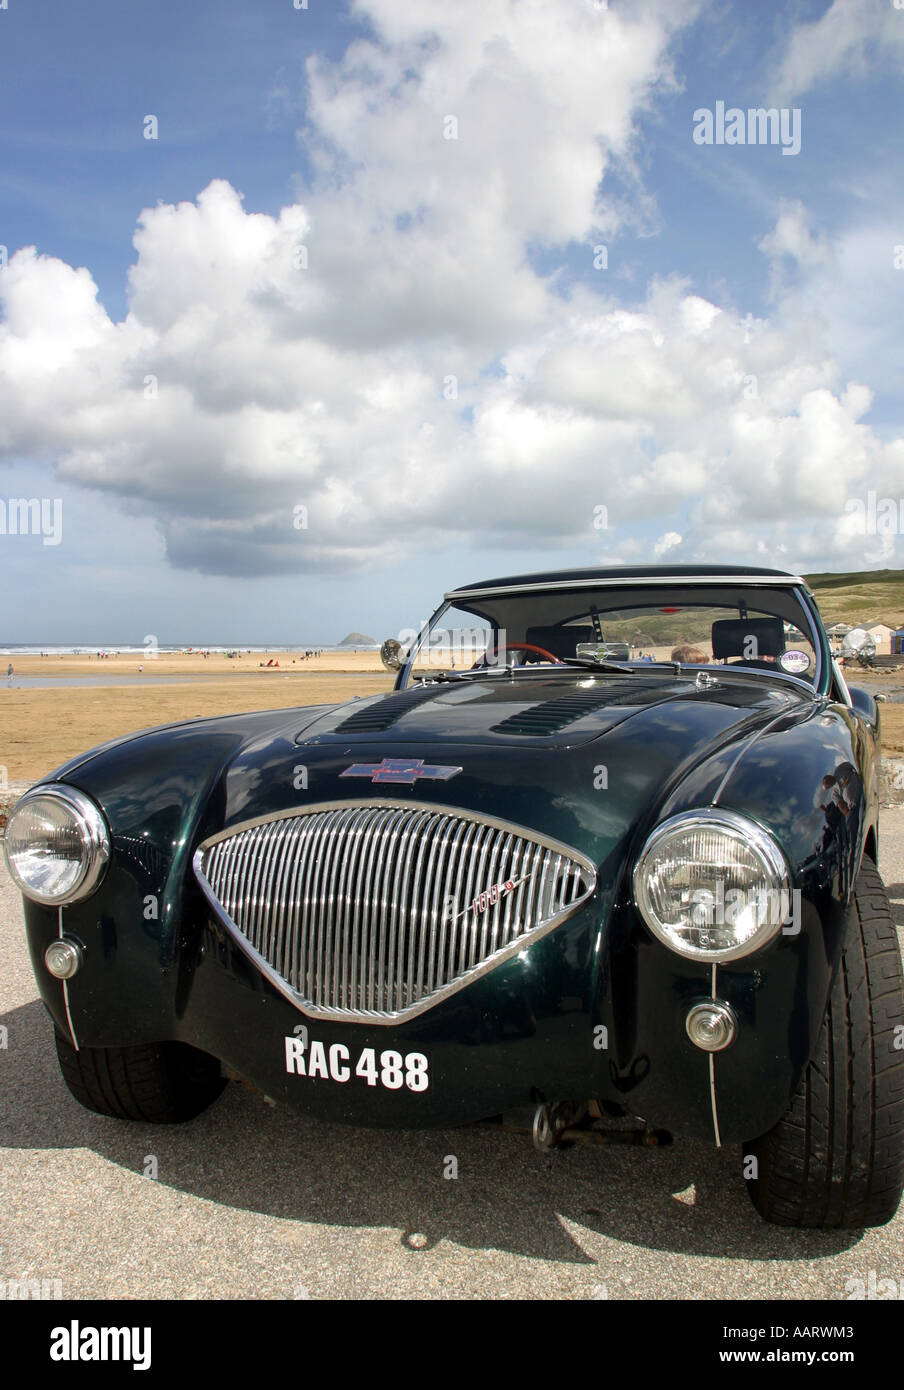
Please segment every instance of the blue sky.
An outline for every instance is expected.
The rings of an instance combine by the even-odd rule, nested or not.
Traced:
[[[443,589],[487,574],[608,561],[741,559],[805,570],[900,566],[901,537],[858,535],[851,500],[904,493],[904,438],[897,327],[902,317],[904,197],[899,176],[904,12],[878,0],[747,6],[730,2],[469,0],[453,9],[430,0],[240,4],[230,0],[147,6],[10,2],[0,13],[0,241],[10,259],[0,275],[0,498],[61,498],[62,540],[0,533],[7,606],[0,642],[280,642],[338,640],[350,627],[380,635],[414,624]],[[787,157],[777,145],[697,145],[694,112],[717,104],[799,110],[801,152]],[[157,118],[157,139],[144,138],[146,116]]]

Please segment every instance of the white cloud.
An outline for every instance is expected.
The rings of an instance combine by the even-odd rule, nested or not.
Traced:
[[[682,537],[680,533],[673,531],[669,531],[660,536],[653,546],[653,554],[657,559],[661,559],[670,551],[681,545]]]
[[[834,0],[817,20],[795,24],[787,40],[773,85],[773,100],[786,103],[799,98],[818,85],[845,74],[859,79],[882,67],[900,67],[904,61],[904,11],[892,0]]]
[[[826,236],[815,235],[810,229],[805,208],[799,200],[784,202],[781,206],[778,218],[774,226],[759,242],[759,248],[773,261],[773,293],[777,292],[782,287],[782,276],[790,262],[797,268],[811,271],[833,265],[833,255]]]
[[[656,281],[632,307],[581,285],[565,297],[530,265],[531,248],[593,240],[615,215],[599,186],[613,160],[630,160],[635,119],[670,76],[669,40],[695,7],[654,3],[617,11],[571,0],[568,25],[546,0],[492,0],[476,8],[361,0],[376,37],[354,43],[338,63],[311,62],[306,148],[317,172],[310,194],[275,217],[247,211],[229,183],[215,180],[193,202],[149,208],[139,218],[128,318],[112,323],[87,272],[23,249],[0,276],[6,318],[0,329],[0,448],[7,455],[56,460],[63,480],[110,493],[156,521],[174,565],[229,574],[355,569],[451,541],[513,547],[595,546],[594,507],[607,506],[613,550],[639,559],[657,545],[672,558],[785,556],[834,531],[852,488],[884,485],[899,457],[863,423],[870,392],[847,382],[828,347],[816,304],[799,314],[798,284],[777,273],[775,315],[756,320],[696,295],[679,277]],[[803,208],[789,206],[761,247],[775,264],[829,277],[837,258],[834,248],[810,231]],[[443,140],[448,115],[458,119],[458,140]]]
[[[777,312],[783,321],[806,323],[829,355],[844,364],[844,371],[864,376],[876,389],[896,393],[900,387],[898,326],[904,305],[904,235],[904,198],[896,195],[868,200],[865,210],[855,203],[849,217],[830,236],[811,230],[807,211],[798,200],[782,203],[775,227],[758,243],[771,262],[771,289]]]

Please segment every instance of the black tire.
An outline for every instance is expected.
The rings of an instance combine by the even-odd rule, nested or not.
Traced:
[[[207,1108],[220,1094],[226,1083],[221,1075],[219,1060],[184,1043],[170,1041],[115,1048],[76,1048],[55,1029],[56,1050],[63,1079],[72,1096],[87,1110],[109,1117],[146,1123],[169,1124],[189,1121]]]
[[[745,1172],[751,1157],[756,1159],[755,1175],[747,1178],[748,1192],[761,1217],[774,1224],[805,1228],[857,1228],[883,1225],[895,1215],[904,1189],[904,996],[900,948],[885,889],[875,864],[864,858],[845,926],[842,954],[816,1047],[787,1114],[770,1132],[744,1145]]]

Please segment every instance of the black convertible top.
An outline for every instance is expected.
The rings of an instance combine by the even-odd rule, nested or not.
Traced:
[[[761,584],[806,585],[802,577],[786,571],[739,565],[638,565],[580,568],[538,572],[480,581],[451,591],[444,596],[449,600],[489,590],[562,587],[571,588],[586,585],[626,582],[635,583],[676,580],[684,584],[701,583],[717,583],[742,578],[751,585]]]

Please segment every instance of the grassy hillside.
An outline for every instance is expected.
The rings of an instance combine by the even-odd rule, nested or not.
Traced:
[[[867,572],[827,573],[806,575],[806,581],[815,593],[820,611],[827,626],[837,622],[860,624],[876,621],[885,621],[898,626],[904,625],[904,570],[879,570]],[[710,617],[701,623],[684,613],[673,615],[625,615],[624,621],[611,617],[605,623],[606,639],[633,641],[646,646],[676,645],[686,642],[709,646]]]
[[[886,570],[864,572],[807,574],[806,579],[816,595],[821,614],[827,626],[837,622],[860,623],[868,621],[883,620],[898,626],[904,624],[904,570]]]

